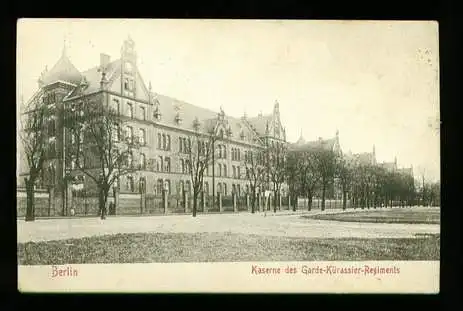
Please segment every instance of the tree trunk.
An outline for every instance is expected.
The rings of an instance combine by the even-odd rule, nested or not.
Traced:
[[[325,209],[325,200],[326,188],[326,184],[327,183],[323,182],[322,189],[322,202],[321,211],[324,211]]]
[[[274,213],[276,213],[277,207],[277,199],[278,193],[276,189],[274,192],[274,203],[273,201],[274,205]]]
[[[197,211],[197,203],[198,195],[197,191],[194,191],[193,196],[193,212],[192,216],[195,217],[196,217]]]
[[[255,213],[255,209],[256,195],[255,190],[252,191],[251,206],[251,213]]]
[[[307,195],[308,199],[308,211],[311,211],[312,208],[313,196],[311,191],[309,191]]]
[[[33,221],[35,220],[34,191],[34,180],[29,180],[25,177],[26,189],[26,212],[25,221]]]
[[[108,195],[108,189],[107,189],[104,187],[103,186],[100,190],[99,199],[99,207],[100,217],[102,220],[106,219],[106,203]]]
[[[346,210],[347,204],[347,191],[343,190],[343,210]]]

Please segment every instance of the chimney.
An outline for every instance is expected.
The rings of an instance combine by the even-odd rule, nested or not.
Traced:
[[[110,56],[104,53],[100,53],[100,67],[102,70],[106,69],[106,68],[110,62]]]

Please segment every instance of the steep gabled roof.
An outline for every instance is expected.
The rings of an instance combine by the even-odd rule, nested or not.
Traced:
[[[45,85],[59,81],[63,81],[77,85],[81,80],[82,76],[78,69],[75,67],[67,56],[64,50],[60,58],[50,71],[45,72],[41,78],[41,82]]]
[[[81,73],[81,80],[76,84],[80,85],[84,81],[83,78],[85,79],[86,87],[82,89],[82,93],[78,95],[90,94],[91,93],[100,90],[100,84],[102,77],[102,73],[99,66],[95,66]],[[108,87],[111,87],[111,85],[114,81],[120,72],[121,60],[119,59],[109,63],[106,68],[106,77],[108,81]],[[77,88],[68,96],[71,97],[77,94],[78,88]]]
[[[154,103],[158,102],[161,115],[161,119],[159,123],[184,129],[189,130],[194,130],[194,122],[196,118],[199,122],[201,131],[206,132],[215,127],[219,121],[218,113],[208,109],[193,105],[175,98],[160,94],[153,94],[153,101]],[[252,142],[253,135],[246,127],[243,120],[230,116],[225,115],[223,122],[226,128],[230,128],[234,139],[241,140],[239,136],[242,131],[245,135],[247,142]],[[178,125],[175,120],[178,112],[181,121]]]
[[[266,133],[267,124],[271,123],[273,119],[273,115],[272,114],[268,114],[266,115],[260,115],[256,117],[248,118],[246,118],[247,121],[252,127],[260,136],[264,136]]]

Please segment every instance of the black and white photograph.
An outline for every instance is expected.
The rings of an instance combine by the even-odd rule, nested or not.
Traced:
[[[325,292],[439,292],[440,236],[440,139],[438,23],[433,21],[253,20],[174,19],[25,19],[17,20],[17,149],[16,192],[18,283],[20,291],[248,291]],[[195,284],[186,280],[194,277],[204,281]]]

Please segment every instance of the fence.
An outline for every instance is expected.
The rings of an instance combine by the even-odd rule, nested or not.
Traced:
[[[325,199],[325,209],[342,209],[343,207],[343,200],[341,199]],[[307,198],[298,198],[297,204],[297,208],[300,209],[307,208],[308,210],[309,205],[308,200]],[[321,209],[322,205],[322,200],[318,198],[314,198],[313,200],[312,198],[312,204],[311,209]],[[346,208],[350,208],[350,200],[346,200]]]
[[[133,193],[109,193],[107,215],[154,215],[191,213],[193,208],[193,196],[188,193],[176,195],[160,195]],[[69,194],[67,207],[63,207],[62,196],[51,193],[44,189],[36,189],[34,194],[35,212],[35,217],[49,217],[66,215],[83,216],[99,216],[99,198],[94,194],[85,194],[81,192],[73,192]],[[252,200],[251,196],[204,196],[200,194],[198,198],[197,213],[241,212],[251,211]],[[273,196],[266,197],[262,196],[255,201],[255,211],[273,211],[275,201]],[[24,217],[26,213],[26,190],[22,188],[17,188],[17,217]],[[290,210],[296,198],[282,195],[281,200],[277,198],[277,210]],[[325,209],[343,209],[343,199],[335,200],[331,199],[325,199]],[[308,209],[308,198],[297,198],[297,210]],[[321,209],[321,199],[315,197],[312,201],[312,210]],[[360,204],[352,205],[351,201],[347,199],[345,208],[361,208]],[[400,201],[394,201],[393,206],[400,206]],[[376,206],[380,206],[379,201]]]
[[[51,204],[50,197],[48,190],[42,189],[35,189],[34,194],[34,202],[35,210],[34,212],[37,217],[41,217],[54,216],[55,214],[54,210]],[[26,189],[22,188],[17,188],[17,217],[23,217],[26,215],[27,199]]]

